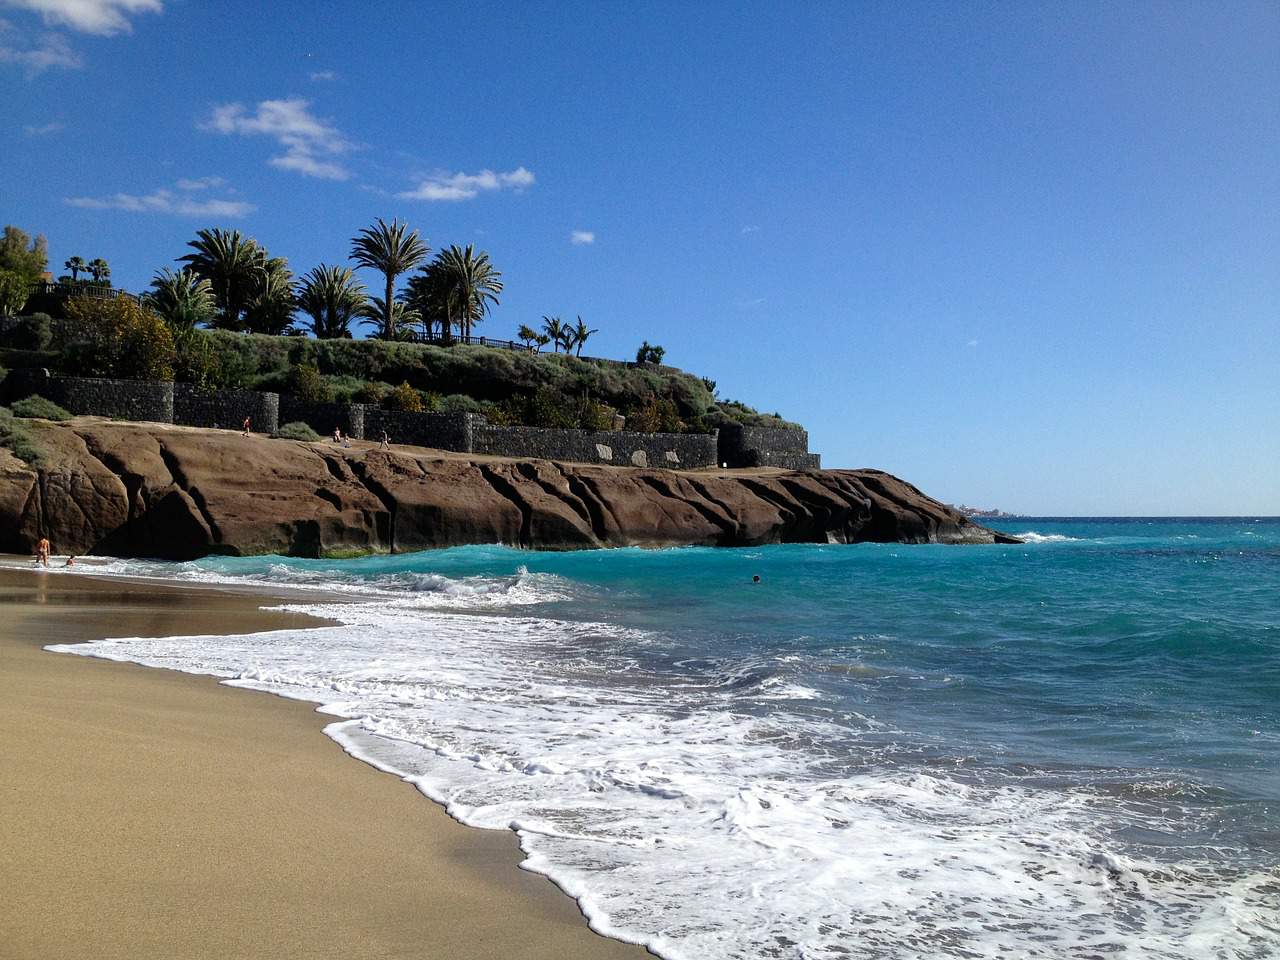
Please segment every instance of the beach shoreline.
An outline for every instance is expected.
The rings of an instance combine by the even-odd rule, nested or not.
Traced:
[[[575,903],[544,877],[517,868],[522,856],[513,833],[465,828],[414,787],[348,755],[322,731],[332,720],[309,703],[222,685],[214,678],[50,652],[42,647],[117,636],[231,634],[324,625],[303,614],[261,608],[290,596],[237,589],[54,573],[11,567],[0,569],[0,719],[8,734],[0,748],[4,821],[0,832],[0,884],[10,892],[0,918],[0,958],[80,958],[88,948],[100,957],[523,957],[639,958],[646,950],[593,934]]]

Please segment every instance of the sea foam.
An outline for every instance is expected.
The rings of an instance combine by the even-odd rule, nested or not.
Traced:
[[[348,602],[295,602],[287,608],[334,620],[340,625],[229,637],[121,638],[51,649],[218,676],[228,683],[316,702],[339,720],[325,730],[354,756],[410,781],[465,824],[517,831],[528,869],[547,875],[578,900],[594,928],[676,960],[745,958],[1030,957],[1262,958],[1280,952],[1280,886],[1274,873],[1191,848],[1176,862],[1154,860],[1118,834],[1173,835],[1184,814],[1175,800],[1143,804],[1031,770],[1019,773],[942,760],[928,738],[834,702],[812,679],[833,674],[802,654],[762,655],[727,661],[672,648],[661,631],[550,614],[592,587],[552,574],[452,577],[412,570],[350,578],[322,565],[281,564],[253,576],[280,585],[343,594]],[[852,665],[835,676],[865,683],[890,683],[893,674]],[[187,578],[243,583],[235,572],[188,569]],[[148,568],[122,563],[114,572],[136,576]]]

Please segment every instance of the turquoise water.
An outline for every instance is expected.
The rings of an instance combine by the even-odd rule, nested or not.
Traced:
[[[531,553],[490,546],[348,561],[219,558],[181,565],[116,564],[117,572],[284,583],[345,591],[360,601],[340,613],[344,627],[261,640],[131,641],[89,652],[205,672],[321,702],[351,721],[335,733],[351,751],[411,778],[467,823],[518,828],[531,864],[580,898],[597,928],[648,944],[669,957],[1028,956],[1274,957],[1280,946],[1280,519],[1020,520],[999,524],[1033,542],[1016,546],[787,545],[754,549]]]

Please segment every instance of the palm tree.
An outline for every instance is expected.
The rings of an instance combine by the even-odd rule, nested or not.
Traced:
[[[598,331],[598,329],[588,329],[579,314],[576,326],[570,330],[570,335],[572,339],[572,344],[576,349],[576,356],[581,356],[582,348],[591,335]]]
[[[544,320],[543,330],[551,342],[554,346],[554,351],[559,353],[559,349],[563,342],[565,333],[567,329],[559,317],[548,317],[544,315],[542,319]]]
[[[293,286],[293,275],[283,257],[263,259],[255,272],[253,286],[245,308],[244,327],[248,332],[275,335],[282,335],[291,327],[296,304]]]
[[[428,339],[432,337],[436,325],[440,327],[441,338],[447,341],[450,336],[450,317],[447,292],[445,286],[443,273],[434,267],[434,262],[409,279],[404,300],[418,316]]]
[[[535,341],[537,350],[540,354],[541,349],[551,342],[551,337],[546,334],[537,334]]]
[[[184,269],[177,272],[164,268],[153,276],[150,292],[144,296],[145,303],[165,320],[172,330],[182,330],[193,329],[197,324],[209,322],[217,309],[210,281],[199,277],[190,270]]]
[[[74,256],[65,261],[64,268],[70,271],[72,282],[77,281],[79,272],[87,272],[88,266],[83,258],[78,256]]]
[[[368,302],[366,288],[354,275],[350,268],[320,264],[304,276],[297,294],[297,306],[312,318],[307,325],[317,339],[351,338],[350,323],[361,314]]]
[[[220,312],[215,325],[231,329],[242,329],[242,312],[253,295],[258,275],[266,259],[265,252],[254,239],[242,236],[238,230],[228,231],[216,228],[198,231],[196,238],[187,245],[195,250],[177,260],[187,263],[195,274],[209,281]]]
[[[111,271],[107,262],[101,258],[96,258],[87,264],[87,270],[91,273],[94,283],[101,283],[107,280],[110,276]]]
[[[488,254],[483,251],[476,252],[471,244],[461,249],[454,245],[440,252],[432,263],[430,271],[436,274],[445,296],[450,322],[458,325],[464,338],[470,338],[473,323],[480,322],[488,312],[491,304],[497,304],[503,288],[500,271],[494,270]]]
[[[362,312],[362,325],[374,328],[374,337],[384,340],[407,341],[415,339],[415,334],[411,328],[420,322],[419,316],[411,306],[400,300],[394,300],[389,313],[382,298],[372,297]]]
[[[526,347],[532,347],[537,341],[539,336],[539,332],[526,325],[522,324],[517,331],[517,339],[524,343]]]
[[[381,271],[385,277],[385,296],[381,300],[384,309],[383,328],[389,339],[395,339],[395,280],[399,275],[415,268],[425,260],[430,248],[419,238],[417,231],[407,232],[409,226],[396,220],[389,226],[380,217],[373,227],[362,229],[352,241],[351,257],[358,265]]]

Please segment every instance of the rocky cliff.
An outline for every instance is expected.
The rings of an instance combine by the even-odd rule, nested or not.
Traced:
[[[545,549],[685,545],[741,546],[783,542],[905,542],[992,543],[1011,539],[984,528],[887,473],[871,470],[712,470],[680,472],[448,454],[409,447],[380,452],[372,443],[352,447],[241,436],[235,432],[82,419],[63,424],[29,422],[46,458],[36,469],[0,449],[0,551],[29,553],[40,536],[49,536],[55,552],[188,559],[211,553],[317,556],[374,551],[408,551],[467,544],[501,543]]]

